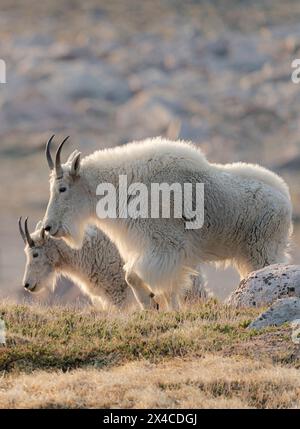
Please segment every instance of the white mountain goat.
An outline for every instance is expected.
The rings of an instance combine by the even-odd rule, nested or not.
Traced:
[[[291,231],[291,205],[288,187],[280,177],[257,165],[238,163],[224,165],[209,163],[201,151],[190,143],[169,141],[161,138],[152,139],[98,151],[81,160],[79,151],[72,152],[66,164],[61,164],[61,151],[66,138],[58,148],[54,165],[50,152],[52,137],[47,144],[46,153],[49,166],[52,171],[50,179],[50,198],[44,220],[45,230],[55,237],[63,237],[78,246],[82,241],[84,226],[88,223],[94,223],[102,229],[116,245],[125,263],[126,280],[142,308],[150,308],[153,295],[163,293],[171,309],[177,308],[179,292],[191,282],[190,275],[201,262],[218,262],[229,263],[236,267],[242,278],[252,271],[270,264],[286,261],[289,238]],[[136,218],[107,217],[103,219],[97,216],[97,205],[100,201],[96,191],[99,184],[108,183],[118,189],[120,174],[127,177],[128,186],[142,183],[149,189],[153,183],[181,184],[182,188],[186,184],[204,183],[204,223],[200,229],[187,229],[187,222],[194,214],[191,209],[180,217]],[[194,204],[195,198],[193,194],[190,198]]]
[[[106,235],[95,226],[89,225],[86,229],[81,249],[72,249],[64,240],[54,238],[45,232],[41,221],[37,224],[34,232],[29,234],[26,218],[23,229],[20,217],[19,222],[19,229],[26,246],[25,251],[27,260],[23,282],[25,289],[31,292],[39,292],[49,283],[55,284],[56,277],[62,275],[69,278],[78,285],[84,294],[89,296],[94,305],[104,310],[111,309],[133,309],[139,307],[135,297],[125,281],[124,264],[115,246]],[[187,292],[187,298],[196,299],[207,297],[202,276],[198,276],[193,278],[193,288]]]

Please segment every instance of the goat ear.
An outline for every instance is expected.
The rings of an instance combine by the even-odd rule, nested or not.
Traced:
[[[66,162],[66,164],[71,164],[74,158],[79,152],[77,149],[73,151],[69,156]]]
[[[42,226],[40,234],[40,238],[43,240],[45,240],[46,235],[45,234],[45,230]]]
[[[79,175],[80,167],[80,160],[81,154],[79,151],[72,159],[71,163],[70,174],[71,176],[75,176],[74,177]]]
[[[43,226],[43,222],[40,220],[39,220],[36,225],[35,228],[35,230],[40,230]]]

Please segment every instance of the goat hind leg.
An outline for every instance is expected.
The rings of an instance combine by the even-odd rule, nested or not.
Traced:
[[[179,310],[180,306],[179,300],[178,298],[178,294],[173,292],[165,292],[163,295],[166,303],[167,309],[170,311],[175,310],[175,311]]]
[[[142,309],[158,309],[158,305],[153,298],[154,298],[154,295],[148,287],[138,275],[133,271],[129,271],[131,272],[126,272],[125,279],[127,283],[132,290],[135,297]]]

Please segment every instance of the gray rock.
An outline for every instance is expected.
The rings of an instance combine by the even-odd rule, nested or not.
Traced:
[[[229,55],[230,49],[228,40],[226,40],[222,38],[212,41],[207,42],[206,48],[208,51],[209,52],[218,57],[225,57]]]
[[[97,99],[97,98],[109,100],[118,103],[123,103],[130,97],[131,93],[127,82],[114,72],[112,68],[105,66],[100,63],[96,64],[92,64],[76,61],[76,65],[74,62],[57,62],[51,71],[48,81],[40,83],[39,87],[45,96],[49,98],[75,100],[86,98],[90,98]]]
[[[164,98],[145,92],[141,92],[132,98],[119,109],[117,115],[116,114],[117,127],[123,129],[127,129],[131,128],[136,134],[133,138],[140,138],[159,135],[163,133],[163,132],[175,118],[174,114],[172,111],[171,103],[168,104]]]
[[[300,156],[298,155],[299,156],[294,156],[286,161],[280,163],[279,165],[275,166],[273,170],[274,170],[280,174],[285,171],[291,172],[295,172],[297,173],[300,169]]]
[[[166,73],[162,70],[153,68],[146,69],[142,72],[133,74],[129,76],[128,80],[130,88],[133,92],[144,91],[150,88],[151,90],[154,86],[156,88],[166,86],[168,82],[168,77]]]
[[[300,319],[300,298],[294,297],[290,297],[277,300],[268,310],[264,312],[255,320],[249,325],[249,329],[259,329],[270,326],[279,326],[287,322],[291,322]],[[300,321],[299,324],[300,327]]]
[[[181,128],[179,138],[184,140],[193,141],[194,143],[198,143],[203,141],[207,141],[207,138],[208,140],[210,135],[209,131],[209,128],[205,122],[199,120],[197,125],[192,124],[190,121],[185,120],[181,122]]]
[[[286,298],[291,296],[300,297],[300,266],[296,265],[280,264],[274,264],[257,271],[253,272],[246,278],[241,281],[239,287],[226,299],[226,304],[236,307],[257,307],[273,304],[277,299]]]

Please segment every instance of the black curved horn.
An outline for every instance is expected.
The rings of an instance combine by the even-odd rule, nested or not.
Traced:
[[[29,246],[30,247],[34,247],[35,245],[33,240],[32,239],[28,230],[28,216],[25,220],[24,227],[25,225],[25,233],[27,242]]]
[[[50,170],[52,170],[54,169],[54,165],[51,154],[50,149],[51,144],[53,139],[55,136],[56,135],[52,135],[48,141],[46,145],[46,157]]]
[[[24,231],[22,227],[22,217],[20,217],[18,221],[19,228],[20,234],[25,244],[27,244],[26,236],[25,235]]]
[[[61,165],[61,161],[60,157],[61,151],[65,142],[69,139],[70,136],[67,136],[62,142],[57,150],[56,155],[55,164],[56,178],[58,179],[62,177],[63,175],[63,171]]]

